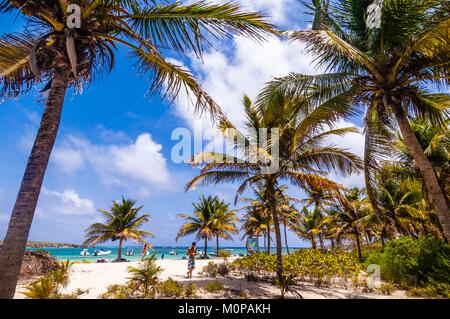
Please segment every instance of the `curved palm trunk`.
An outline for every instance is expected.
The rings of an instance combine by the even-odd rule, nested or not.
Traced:
[[[448,242],[450,239],[450,210],[442,190],[439,185],[438,181],[433,168],[431,164],[425,155],[423,150],[410,126],[409,122],[405,113],[401,106],[398,106],[394,108],[395,115],[399,125],[401,133],[405,141],[409,151],[413,157],[420,171],[435,210],[442,228],[444,235]]]
[[[117,258],[119,262],[122,261],[122,248],[123,240],[121,237],[119,241],[118,252],[118,256]],[[142,257],[145,258],[145,256]]]
[[[288,255],[290,253],[289,250],[287,235],[287,227],[285,222],[283,223],[284,229],[284,234],[285,244],[287,252]]]
[[[208,238],[206,237],[205,238],[204,256],[204,259],[208,258],[207,257],[207,242]]]
[[[68,74],[63,72],[55,72],[38,132],[34,144],[32,148],[21,184],[10,219],[7,232],[0,253],[0,299],[5,298],[13,298],[20,271],[23,257],[35,210],[38,200],[44,176],[50,156],[58,131],[63,103],[68,85]]]
[[[259,239],[260,235],[258,235],[256,236],[257,240],[257,251],[259,254],[260,250]]]

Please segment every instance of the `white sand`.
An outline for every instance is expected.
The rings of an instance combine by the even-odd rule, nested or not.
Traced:
[[[129,275],[126,269],[130,266],[136,267],[139,263],[137,262],[130,262],[128,263],[102,263],[74,264],[71,269],[69,286],[64,289],[63,293],[71,293],[78,289],[87,291],[78,298],[87,299],[92,299],[97,298],[104,292],[109,285],[116,284],[123,284],[127,282]],[[268,283],[262,282],[249,282],[243,279],[235,278],[216,278],[226,287],[226,292],[219,295],[214,295],[208,294],[203,291],[200,297],[205,298],[236,298],[239,292],[245,292],[249,298],[273,298],[277,296],[279,292],[278,288]],[[391,296],[372,293],[365,293],[348,289],[325,287],[314,287],[313,285],[305,283],[300,287],[299,291],[304,299],[312,298],[317,299],[331,298],[335,299],[344,298],[350,299],[359,298],[406,298],[405,292],[401,291],[396,291]],[[186,279],[187,264],[187,260],[157,260],[157,264],[165,271],[158,277],[162,280],[169,278],[179,281],[183,283],[193,282],[200,288],[213,279],[202,276],[199,273],[210,260],[196,260],[196,267],[193,273],[193,279]],[[15,298],[24,298],[22,293],[24,285],[22,284],[17,287]]]

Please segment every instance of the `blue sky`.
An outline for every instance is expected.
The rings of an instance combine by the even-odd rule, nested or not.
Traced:
[[[171,149],[177,142],[171,140],[172,131],[180,127],[193,128],[196,122],[208,127],[212,125],[208,118],[196,119],[183,95],[171,106],[157,96],[151,97],[146,96],[148,84],[145,78],[138,77],[133,67],[133,61],[124,51],[118,50],[116,68],[111,74],[85,88],[82,94],[69,93],[65,100],[59,134],[47,171],[30,235],[30,240],[55,241],[77,243],[82,242],[85,228],[98,219],[97,209],[109,208],[112,200],[119,199],[123,196],[137,200],[152,217],[146,229],[154,232],[156,237],[150,241],[155,245],[174,245],[176,233],[182,222],[175,216],[179,213],[192,213],[192,203],[201,195],[218,195],[230,203],[234,200],[235,185],[230,185],[197,189],[187,193],[183,192],[186,182],[195,175],[196,170],[184,164],[175,164],[171,159]],[[235,123],[242,119],[241,99],[244,92],[252,96],[273,76],[281,76],[293,71],[308,73],[318,72],[312,66],[312,58],[303,53],[301,44],[290,43],[274,38],[261,45],[244,38],[235,38],[215,45],[222,50],[207,49],[202,62],[193,58],[171,57],[191,70],[209,93],[221,106]],[[0,137],[2,144],[0,152],[0,237],[4,237],[5,231],[43,108],[38,90],[32,90],[29,94],[13,100],[0,101]],[[248,8],[261,11],[272,16],[272,21],[284,30],[305,28],[310,17],[306,16],[296,0],[250,0],[245,2]],[[0,33],[21,31],[21,21],[10,15],[3,14],[0,20]],[[360,154],[362,150],[362,137],[355,134],[343,140],[334,140],[335,144],[342,144]],[[363,186],[361,176],[333,177],[348,186]],[[293,246],[306,245],[293,234],[289,234],[290,242]],[[191,236],[179,240],[180,246],[193,241]],[[243,245],[237,239],[226,245],[237,246]],[[291,194],[301,197],[301,193],[291,188]]]

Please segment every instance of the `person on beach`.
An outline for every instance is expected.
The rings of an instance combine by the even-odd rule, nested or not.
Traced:
[[[148,248],[146,244],[143,245],[145,246],[143,246],[141,254],[142,254],[142,261],[143,261],[147,254],[148,250]]]
[[[195,257],[197,253],[196,247],[196,243],[194,241],[187,251],[188,261],[188,267],[187,278],[192,278],[192,273],[195,268]]]

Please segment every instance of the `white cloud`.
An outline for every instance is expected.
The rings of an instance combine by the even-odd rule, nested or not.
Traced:
[[[274,77],[283,76],[291,72],[310,74],[317,72],[313,67],[313,62],[311,57],[304,54],[302,45],[297,42],[289,42],[273,37],[264,43],[257,43],[246,38],[238,37],[233,39],[232,48],[226,52],[234,52],[230,54],[212,50],[205,53],[202,61],[193,58],[191,62],[191,71],[196,75],[204,89],[221,107],[233,123],[241,123],[244,115],[242,104],[243,95],[246,94],[253,99],[266,83]],[[185,120],[191,128],[200,123],[205,129],[212,126],[209,116],[204,116],[200,119],[193,114],[191,104],[182,93],[176,103],[176,109],[177,115]]]
[[[40,200],[37,210],[39,215],[43,217],[51,217],[65,215],[89,215],[95,211],[94,203],[91,199],[83,198],[73,189],[69,189],[62,191],[54,191],[43,187],[42,192],[43,197]]]
[[[79,209],[91,211],[94,209],[94,205],[92,200],[88,199],[82,199],[78,193],[71,189],[67,190],[65,190],[62,192],[55,191],[51,191],[45,188],[43,188],[43,194],[47,196],[48,197],[52,197],[59,198],[62,202],[67,204],[72,205],[76,208]]]
[[[166,188],[170,180],[170,175],[166,166],[166,160],[161,153],[162,145],[156,143],[148,133],[144,133],[138,136],[136,140],[126,144],[122,144],[96,145],[86,139],[71,135],[67,136],[62,146],[56,147],[52,158],[53,161],[62,172],[73,174],[88,166],[92,168],[98,175],[104,184],[132,188],[141,196],[147,196],[151,194],[151,190],[158,188]]]

